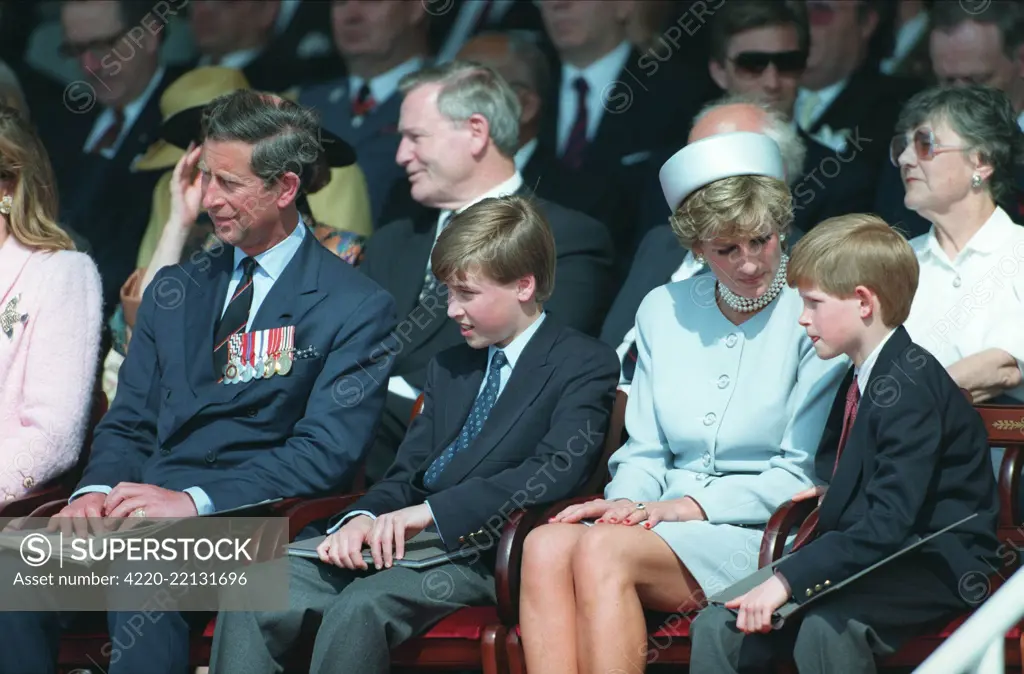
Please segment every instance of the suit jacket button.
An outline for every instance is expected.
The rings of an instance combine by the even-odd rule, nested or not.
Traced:
[[[824,583],[825,588],[830,586],[830,580],[826,580]]]
[[[161,448],[160,453],[165,456],[169,455],[171,452],[171,450],[165,447],[166,448]]]
[[[817,584],[815,587],[815,591],[819,593],[822,589],[822,585],[821,584]]]
[[[465,543],[465,538],[464,536],[460,536],[458,540],[459,543]]]
[[[806,595],[807,597],[811,597],[813,593],[813,590],[809,588],[806,591]]]
[[[208,464],[212,464],[216,462],[216,455],[213,451],[209,451],[206,455],[205,459]]]
[[[31,489],[34,485],[34,479],[30,476],[26,476],[23,481],[23,486],[27,489]]]
[[[248,417],[253,418],[257,416],[258,412],[259,411],[255,408],[249,408],[246,412],[246,413]]]

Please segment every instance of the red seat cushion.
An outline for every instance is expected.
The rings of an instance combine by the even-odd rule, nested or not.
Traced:
[[[443,619],[427,632],[417,638],[424,639],[454,639],[477,640],[481,639],[483,630],[486,626],[500,624],[496,607],[492,606],[483,606],[481,607],[467,607],[459,610]]]

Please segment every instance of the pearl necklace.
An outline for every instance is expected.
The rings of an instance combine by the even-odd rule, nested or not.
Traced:
[[[731,309],[745,313],[757,311],[771,303],[780,293],[786,284],[786,278],[788,257],[783,255],[778,269],[768,289],[760,296],[753,299],[737,295],[721,282],[716,283],[717,290],[720,297]]]

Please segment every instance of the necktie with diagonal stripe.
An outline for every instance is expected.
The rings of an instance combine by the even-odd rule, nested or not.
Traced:
[[[214,342],[214,377],[218,380],[223,376],[225,368],[228,362],[228,342],[231,336],[239,332],[243,332],[247,325],[254,292],[253,285],[253,273],[258,263],[251,257],[246,257],[241,262],[243,273],[235,291],[215,329]]]

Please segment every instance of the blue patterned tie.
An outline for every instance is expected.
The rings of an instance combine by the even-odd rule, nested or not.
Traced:
[[[499,392],[501,368],[508,362],[502,350],[497,350],[492,358],[486,382],[482,392],[477,398],[460,433],[453,443],[436,459],[432,462],[427,471],[424,480],[424,485],[429,488],[434,488],[441,473],[450,463],[456,453],[465,449],[478,436],[487,417],[495,403]]]

